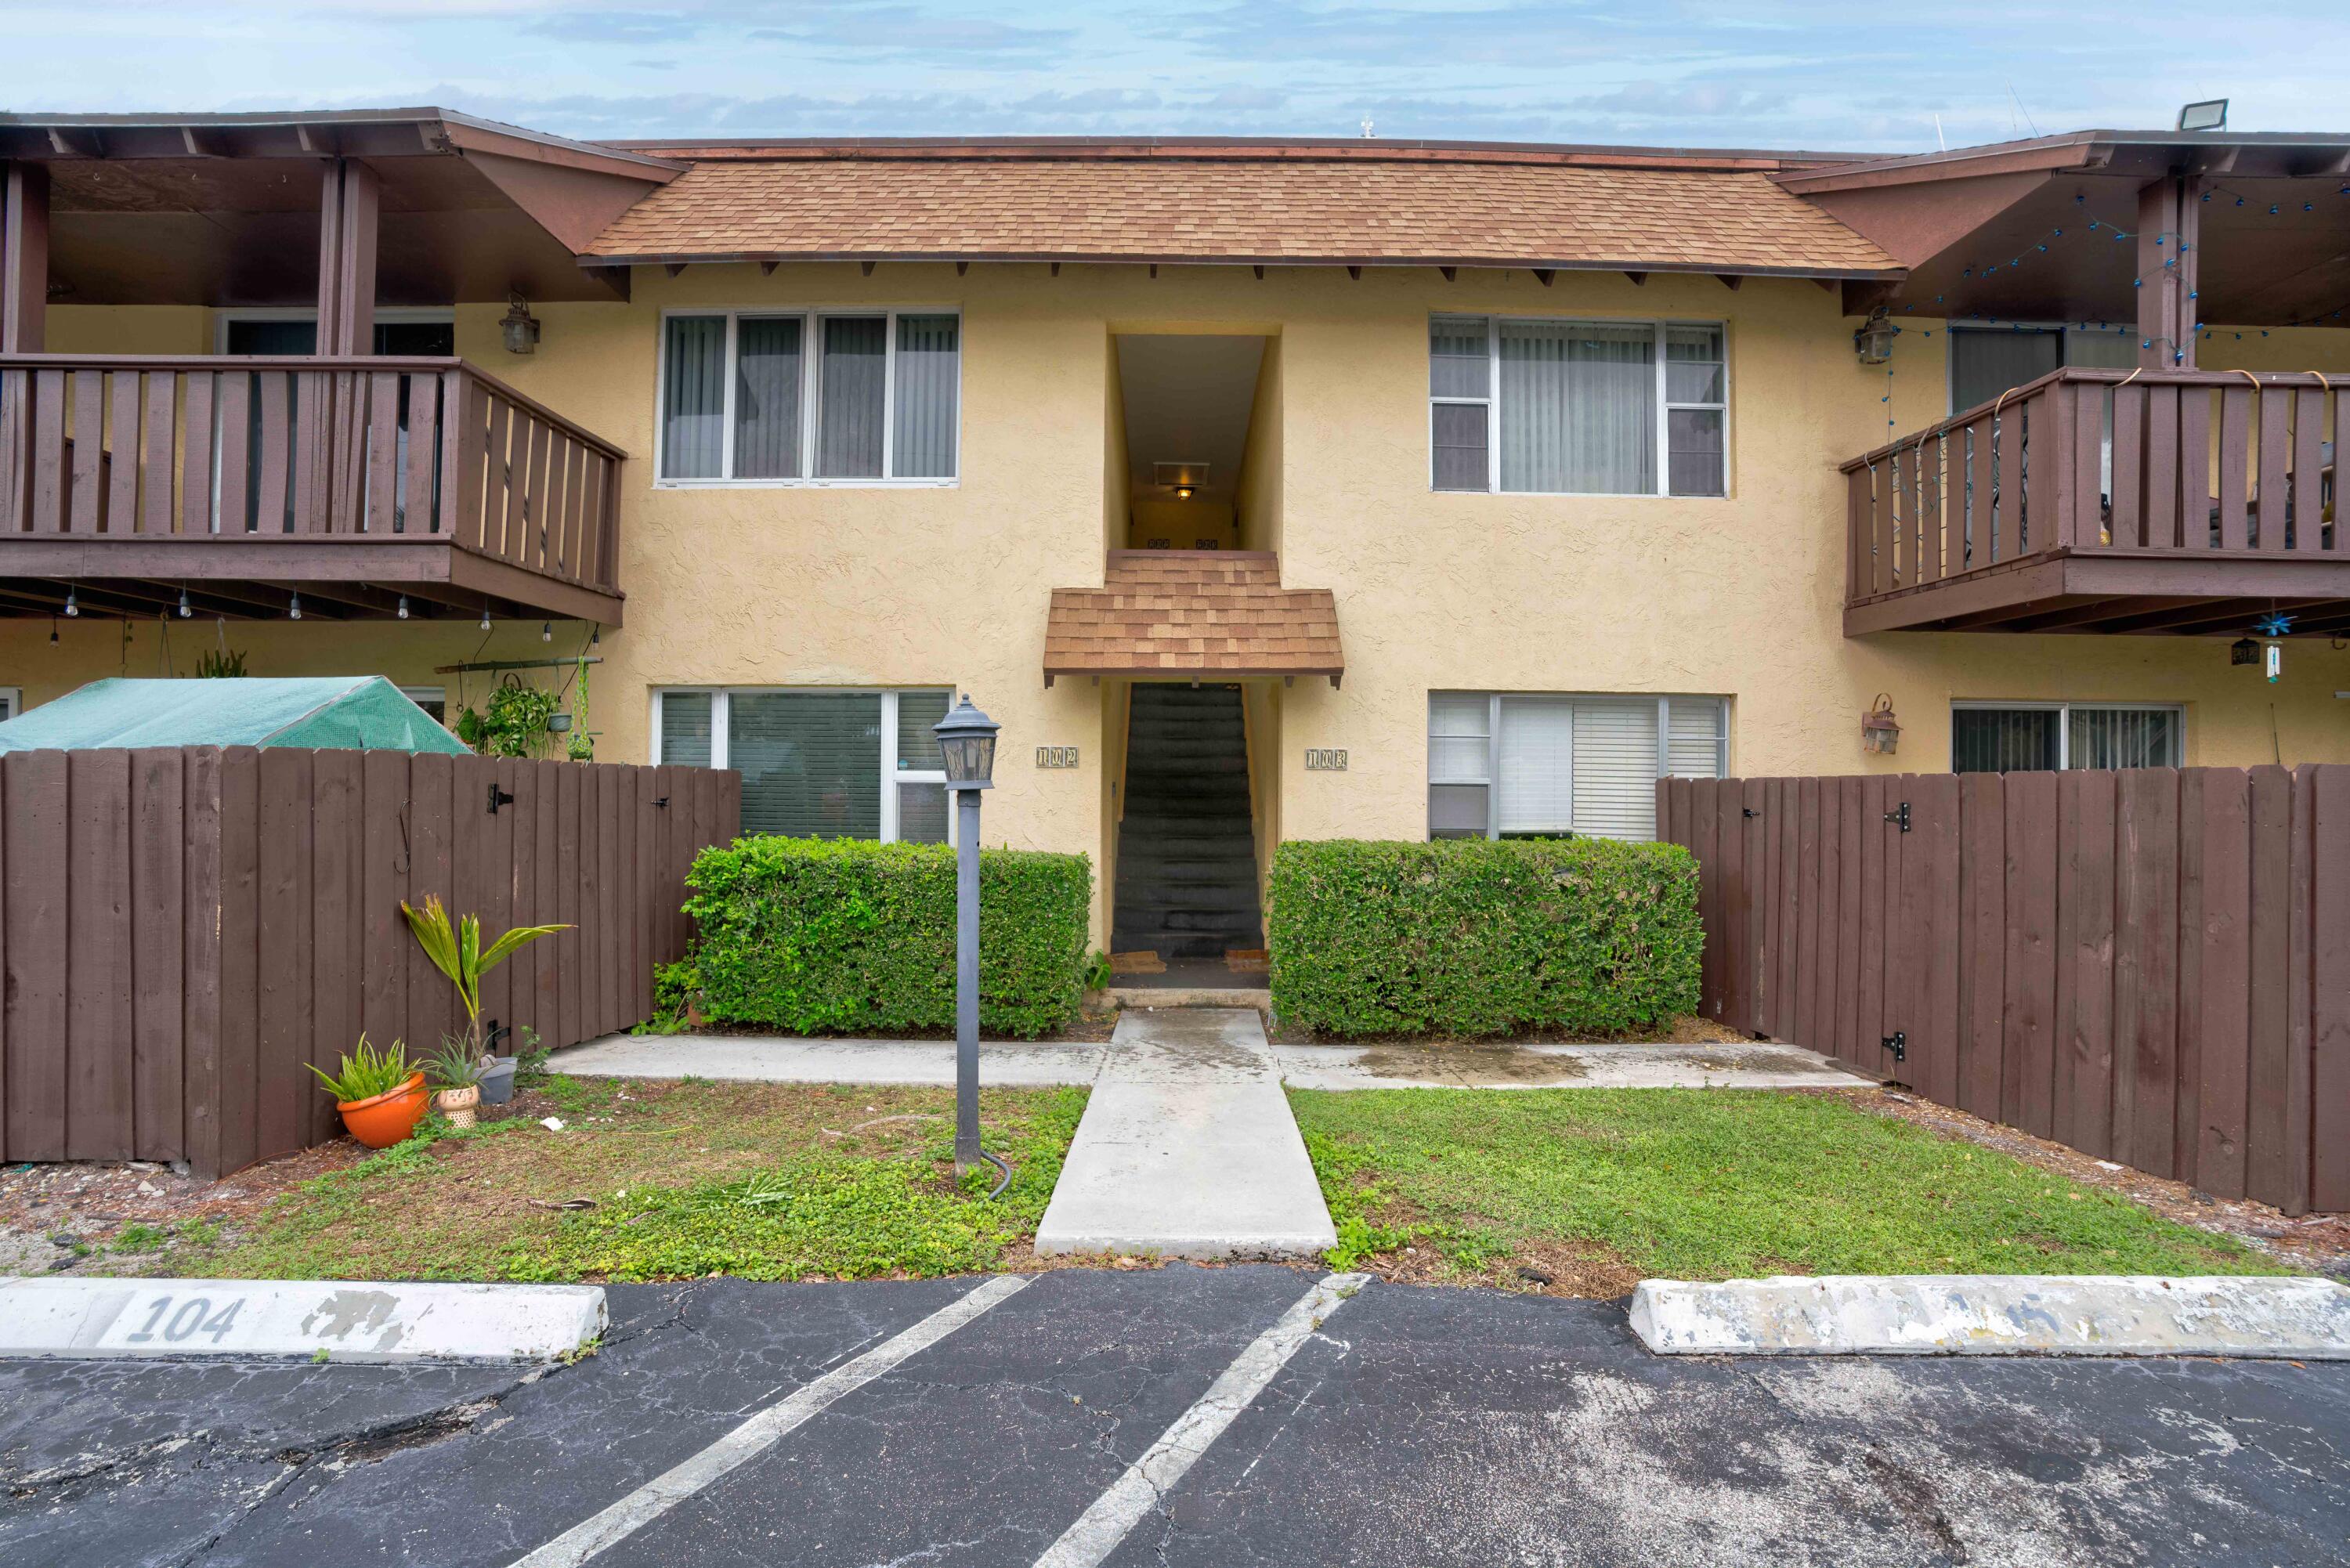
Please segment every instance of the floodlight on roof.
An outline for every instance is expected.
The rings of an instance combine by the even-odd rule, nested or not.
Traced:
[[[2223,99],[2191,102],[2182,107],[2178,119],[2177,129],[2183,132],[2217,131],[2226,128],[2229,99]]]

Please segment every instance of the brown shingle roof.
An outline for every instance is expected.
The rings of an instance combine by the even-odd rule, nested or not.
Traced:
[[[839,147],[767,156],[714,152],[612,223],[586,253],[608,260],[739,257],[1015,259],[1523,265],[1858,275],[1898,271],[1894,259],[1818,208],[1779,187],[1762,168],[1523,156],[1346,156],[1304,149],[1284,155],[1164,150],[1146,157],[1105,156],[1097,150],[894,153]]]
[[[1044,670],[1046,677],[1106,674],[1341,675],[1343,668],[1334,597],[1327,589],[1283,588],[1274,555],[1256,552],[1110,551],[1104,588],[1056,588],[1051,592]]]

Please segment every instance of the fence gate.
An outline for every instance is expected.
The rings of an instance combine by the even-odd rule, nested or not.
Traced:
[[[1692,849],[1701,867],[1704,1012],[1725,1025],[1811,1047],[1945,1104],[2229,1197],[2251,1197],[2294,1212],[2350,1208],[2350,764],[2283,767],[1661,781],[1659,836]]]

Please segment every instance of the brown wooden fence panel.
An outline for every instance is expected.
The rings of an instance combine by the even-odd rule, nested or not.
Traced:
[[[583,929],[525,948],[484,986],[484,1013],[560,1048],[650,1013],[653,969],[681,955],[691,927],[680,914],[685,869],[701,846],[733,836],[740,781],[705,770],[370,753],[237,748],[15,753],[0,767],[0,1159],[185,1158],[200,1174],[220,1174],[337,1136],[339,1123],[306,1064],[329,1065],[362,1032],[426,1051],[461,1018],[452,987],[418,951],[398,905],[437,895],[457,913],[480,913],[492,934],[512,924],[579,921]]]
[[[2226,1197],[2250,1197],[2293,1211],[2350,1209],[2350,765],[2301,767],[1661,782],[1659,831],[1698,855],[1708,950],[1701,967],[1702,1012],[1728,1026],[1791,1040],[1935,1099]]]

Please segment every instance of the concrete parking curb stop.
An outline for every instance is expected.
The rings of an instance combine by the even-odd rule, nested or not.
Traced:
[[[1651,1352],[1665,1355],[2176,1355],[2350,1360],[2350,1289],[2326,1279],[2301,1277],[1922,1275],[1783,1277],[1705,1283],[1648,1279],[1635,1288],[1630,1325]]]
[[[599,1338],[608,1321],[604,1290],[591,1286],[68,1278],[0,1280],[0,1358],[227,1357],[395,1364],[460,1361],[547,1362],[577,1353]]]

